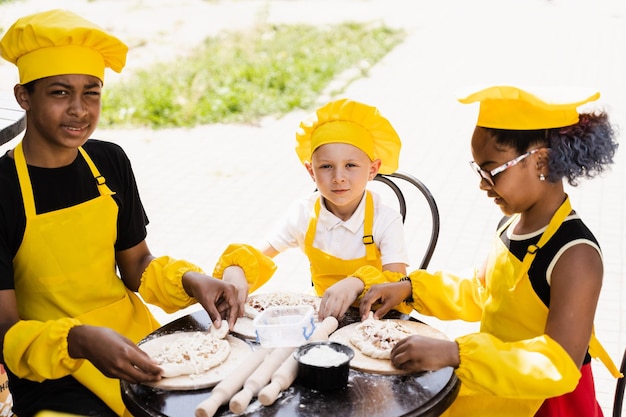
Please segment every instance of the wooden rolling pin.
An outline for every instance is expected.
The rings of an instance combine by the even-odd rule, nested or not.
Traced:
[[[213,417],[221,405],[226,404],[235,393],[240,390],[246,380],[263,361],[267,357],[271,350],[266,348],[259,348],[252,353],[232,374],[225,378],[213,388],[210,396],[196,407],[195,412],[195,417]]]
[[[281,391],[286,389],[293,383],[297,376],[298,364],[292,354],[286,360],[274,373],[271,378],[271,382],[259,391],[258,398],[262,405],[268,406],[274,403]],[[336,318],[329,316],[316,328],[309,341],[318,341],[327,340],[330,334],[334,332],[338,326],[338,322]]]
[[[229,408],[232,413],[237,414],[241,414],[245,411],[252,399],[263,387],[269,383],[272,375],[285,360],[295,351],[296,347],[277,347],[272,350],[258,368],[248,377],[243,386],[243,389],[233,396],[229,403]]]

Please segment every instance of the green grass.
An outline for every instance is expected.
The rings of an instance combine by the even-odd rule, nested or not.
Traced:
[[[215,38],[209,38],[192,56],[165,64],[159,64],[136,73],[132,78],[106,87],[104,91],[101,127],[127,126],[170,127],[189,127],[201,124],[222,123],[251,123],[265,116],[279,116],[297,108],[308,109],[336,77],[348,70],[357,70],[355,77],[365,76],[370,68],[405,38],[404,32],[385,27],[360,24],[343,24],[335,26],[321,27],[302,25],[261,26],[249,32],[225,33]],[[342,91],[330,91],[336,95]]]

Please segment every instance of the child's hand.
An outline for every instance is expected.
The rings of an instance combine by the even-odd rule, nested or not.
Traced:
[[[325,291],[320,304],[318,317],[320,321],[329,316],[333,316],[339,319],[344,316],[349,307],[351,306],[364,289],[364,283],[360,279],[353,277],[346,277],[330,287]]]
[[[233,284],[201,273],[189,271],[183,275],[183,285],[187,293],[196,299],[201,306],[207,311],[212,321],[216,328],[220,328],[222,319],[228,320],[229,327],[233,328],[238,318],[242,316],[243,312],[243,305],[240,301],[237,287]]]
[[[96,326],[82,325],[71,328],[68,336],[68,351],[71,357],[89,360],[95,367],[108,377],[125,380],[132,383],[153,382],[161,379],[162,369],[148,355],[129,339],[108,328]]]
[[[432,338],[416,335],[412,335],[398,342],[391,352],[391,359],[392,363],[396,368],[418,372],[425,371],[434,371],[449,366],[457,368],[460,362],[458,344],[453,341]]]
[[[360,301],[359,309],[362,320],[366,320],[374,304],[380,304],[374,315],[375,320],[383,317],[392,309],[396,306],[401,303],[411,295],[411,285],[409,281],[400,281],[398,282],[373,285]]]

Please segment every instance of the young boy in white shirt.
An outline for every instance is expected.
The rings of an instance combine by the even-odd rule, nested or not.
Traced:
[[[317,191],[292,205],[285,218],[268,238],[265,245],[257,249],[248,245],[234,244],[229,246],[218,262],[214,274],[238,285],[240,295],[254,291],[270,278],[275,269],[271,258],[292,247],[299,247],[307,256],[310,262],[312,283],[316,294],[322,298],[319,313],[319,319],[329,316],[341,317],[374,282],[351,276],[360,268],[367,265],[386,272],[389,280],[397,281],[406,275],[408,261],[402,219],[399,212],[383,204],[379,196],[366,189],[368,182],[374,179],[378,173],[389,174],[397,170],[401,140],[389,121],[374,107],[347,98],[328,103],[317,110],[313,118],[302,122],[296,134],[297,144],[296,153],[317,187]]]

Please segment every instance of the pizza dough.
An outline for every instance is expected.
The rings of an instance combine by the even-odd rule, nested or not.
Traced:
[[[394,367],[389,359],[383,359],[375,358],[366,355],[355,346],[351,341],[353,335],[357,326],[363,322],[356,322],[340,328],[329,336],[329,340],[345,344],[353,348],[355,352],[355,356],[350,363],[351,368],[364,372],[387,375],[403,375],[413,373],[412,371],[402,370]],[[410,333],[435,338],[449,340],[446,335],[434,328],[421,322],[411,320],[389,319],[384,319],[379,321],[396,322],[400,322],[403,328],[407,329]]]
[[[256,340],[256,333],[255,328],[253,324],[253,319],[245,316],[237,319],[237,320],[232,330],[232,332],[246,339],[252,340]]]
[[[221,339],[216,339],[208,332],[182,332],[170,334],[150,339],[138,346],[156,360],[170,357],[169,362],[164,362],[160,365],[164,370],[165,377],[155,383],[145,383],[147,385],[166,390],[185,390],[206,388],[214,386],[226,376],[232,373],[252,352],[252,347],[241,339],[228,335]],[[181,352],[188,351],[193,348],[205,345],[207,340],[217,340],[221,349],[214,355],[206,355],[210,357],[192,359],[193,351],[186,361],[177,362],[175,356],[180,357]],[[174,350],[180,349],[181,344],[185,346],[175,355]],[[200,363],[194,362],[197,359]]]
[[[350,342],[360,350],[365,355],[373,358],[382,359],[390,359],[392,349],[399,341],[411,335],[410,329],[404,326],[403,322],[398,320],[376,320],[371,317],[361,322],[355,327],[350,339]]]
[[[224,339],[228,334],[230,329],[228,323],[225,319],[221,324],[220,329],[213,325],[212,324],[209,330],[210,335],[213,337],[217,339]]]
[[[238,319],[233,328],[232,332],[247,339],[256,340],[256,332],[253,323],[254,318],[267,308],[274,306],[311,305],[314,309],[314,317],[316,321],[319,308],[321,302],[321,298],[313,295],[293,292],[272,292],[268,293],[254,294],[249,296],[246,302],[244,312],[245,316]]]
[[[321,302],[321,298],[313,295],[293,292],[273,292],[271,293],[265,293],[250,295],[246,301],[245,310],[245,315],[253,320],[259,313],[270,307],[277,306],[288,306],[309,305],[313,307],[314,311],[314,316],[317,316]]]
[[[163,370],[163,378],[203,373],[219,365],[225,361],[230,352],[230,343],[222,338],[218,338],[211,332],[187,332],[170,339],[168,343],[162,344],[162,349],[151,356]]]

